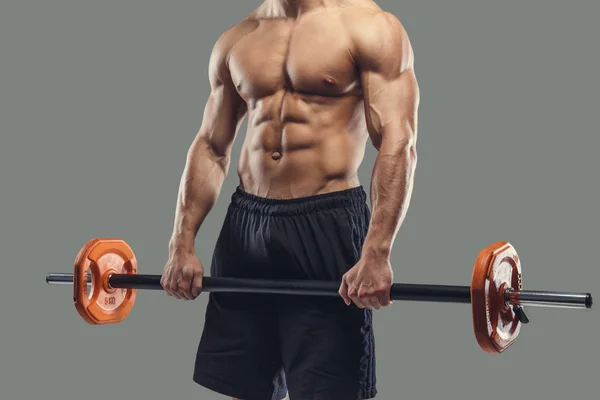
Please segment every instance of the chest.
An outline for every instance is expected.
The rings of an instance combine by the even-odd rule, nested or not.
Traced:
[[[326,96],[341,96],[358,88],[358,75],[350,51],[351,43],[341,24],[334,21],[327,22],[320,18],[314,18],[300,22],[280,20],[263,22],[252,32],[239,41],[230,53],[229,64],[232,79],[241,96],[247,100],[263,98],[281,90],[288,90],[306,94]]]

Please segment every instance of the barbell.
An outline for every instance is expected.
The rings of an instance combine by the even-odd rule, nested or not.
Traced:
[[[470,286],[429,285],[396,283],[392,285],[390,296],[392,300],[456,303],[470,303],[472,308],[473,326],[476,339],[482,349],[491,354],[500,354],[515,342],[522,325],[529,322],[523,306],[542,306],[584,309],[592,308],[593,301],[590,293],[573,293],[523,290],[521,262],[515,248],[508,242],[497,242],[481,250],[475,262]],[[81,248],[75,260],[73,273],[51,273],[46,276],[47,284],[73,284],[73,302],[80,316],[87,322],[94,325],[122,322],[132,310],[138,289],[162,290],[161,275],[138,275],[138,264],[132,248],[123,239],[92,239]],[[331,281],[246,279],[222,277],[204,277],[202,292],[263,293],[268,294],[322,296],[338,296],[339,282]]]

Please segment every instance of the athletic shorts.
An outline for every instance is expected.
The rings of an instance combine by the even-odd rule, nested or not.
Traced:
[[[376,396],[375,355],[371,310],[346,305],[341,297],[223,293],[210,293],[202,336],[198,348],[194,374],[195,382],[217,393],[247,400],[282,400],[288,391],[292,400],[333,400],[370,399]],[[238,188],[234,194],[216,245],[211,266],[211,276],[270,279],[339,280],[359,259],[370,219],[364,188],[358,187],[346,190],[296,199],[268,199],[249,194]]]

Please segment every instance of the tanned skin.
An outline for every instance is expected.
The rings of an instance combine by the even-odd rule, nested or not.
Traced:
[[[214,47],[209,64],[210,94],[199,131],[189,150],[179,192],[174,228],[169,247],[169,259],[165,267],[161,283],[167,293],[177,298],[191,300],[198,296],[202,287],[203,267],[194,250],[194,241],[199,229],[218,197],[230,165],[232,145],[246,115],[249,124],[237,168],[240,189],[257,196],[281,199],[302,197],[354,188],[360,185],[357,172],[369,141],[379,151],[373,169],[370,192],[372,217],[359,262],[344,275],[339,292],[345,302],[362,308],[377,309],[390,304],[389,292],[393,279],[390,256],[394,240],[409,207],[417,158],[416,148],[419,90],[414,70],[413,51],[406,32],[396,17],[382,10],[372,0],[288,0],[284,15],[273,18],[261,17],[259,10],[221,35]]]

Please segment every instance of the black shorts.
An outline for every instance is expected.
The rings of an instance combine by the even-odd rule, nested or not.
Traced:
[[[205,324],[196,359],[194,381],[215,392],[247,400],[282,400],[288,390],[293,400],[334,400],[369,399],[375,397],[375,355],[371,311],[353,306],[346,306],[341,297],[325,297],[220,293],[210,293],[206,313]],[[341,280],[342,275],[358,261],[370,218],[365,191],[359,187],[342,191],[296,199],[280,200],[262,198],[237,190],[233,196],[214,253],[211,268],[211,276],[275,279]]]

